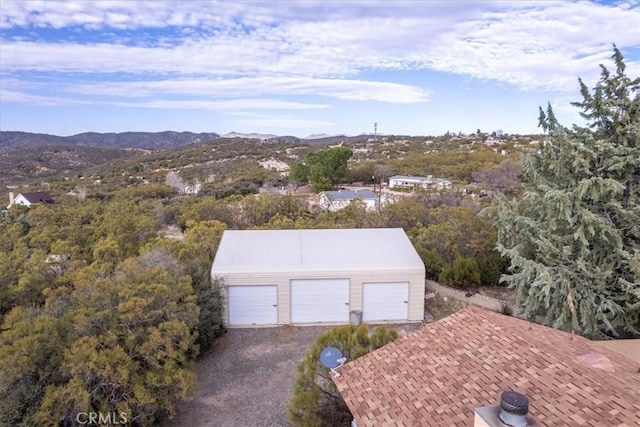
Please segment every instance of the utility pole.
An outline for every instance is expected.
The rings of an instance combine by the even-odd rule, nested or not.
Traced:
[[[383,179],[382,176],[378,176],[378,178],[376,175],[372,176],[373,186],[373,191],[374,195],[376,195],[378,199],[378,210],[380,210],[381,206],[382,187],[382,183]]]
[[[378,123],[376,123],[378,122],[374,123],[374,138],[378,139],[376,138],[377,136],[377,129]]]

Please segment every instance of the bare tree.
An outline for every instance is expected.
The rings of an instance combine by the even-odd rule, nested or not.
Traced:
[[[508,159],[498,165],[492,168],[478,172],[473,173],[473,179],[481,185],[489,188],[495,193],[503,193],[507,192],[517,185],[522,168],[520,162]]]
[[[177,190],[178,193],[182,194],[185,190],[185,183],[176,171],[171,171],[166,174],[165,183],[173,188]]]

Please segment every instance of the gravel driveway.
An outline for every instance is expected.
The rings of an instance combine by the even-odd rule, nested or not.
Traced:
[[[190,427],[207,426],[225,427],[252,426],[287,426],[286,409],[297,373],[296,368],[319,334],[328,330],[327,326],[301,327],[282,326],[284,327],[230,329],[226,335],[219,340],[211,351],[201,357],[196,368],[198,383],[191,400],[180,404],[173,420],[169,420],[165,425]]]

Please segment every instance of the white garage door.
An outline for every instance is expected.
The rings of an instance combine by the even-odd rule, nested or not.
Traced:
[[[302,280],[291,280],[291,318],[293,323],[336,322],[349,322],[349,279],[322,279]]]
[[[408,300],[409,282],[396,282],[394,283],[363,283],[363,321],[383,321],[408,320]]]
[[[229,323],[231,326],[250,325],[273,325],[277,324],[277,286],[273,285],[267,285],[259,286],[229,286]]]

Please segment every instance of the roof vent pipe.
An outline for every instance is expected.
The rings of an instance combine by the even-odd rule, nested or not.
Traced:
[[[506,425],[512,427],[527,427],[527,417],[529,406],[528,398],[524,395],[514,391],[503,391],[501,395],[499,419]]]

